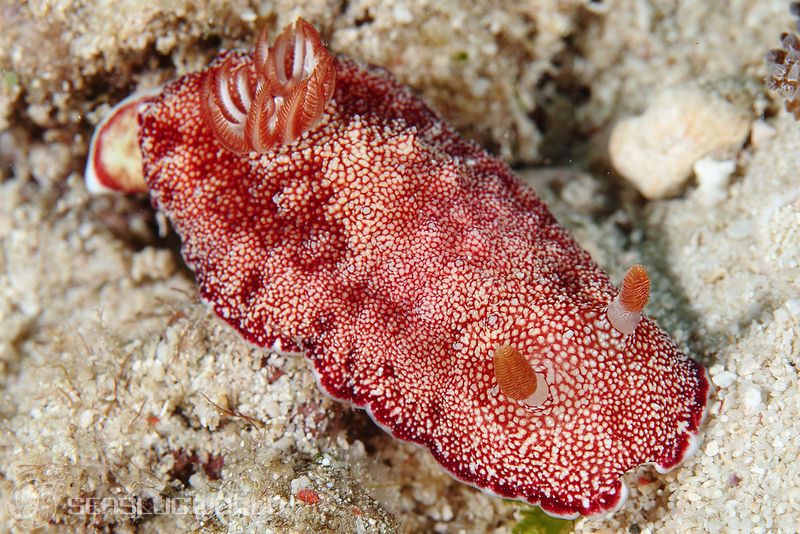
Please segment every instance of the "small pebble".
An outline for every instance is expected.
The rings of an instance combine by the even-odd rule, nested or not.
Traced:
[[[785,306],[788,311],[792,317],[796,318],[800,318],[800,299],[790,299],[785,302]]]
[[[290,488],[292,494],[296,495],[298,491],[307,487],[311,486],[311,480],[306,476],[304,475],[294,479],[290,483]]]
[[[413,15],[408,8],[402,5],[395,5],[392,12],[395,21],[402,24],[406,24],[410,23],[414,21]]]
[[[724,371],[719,373],[712,377],[712,382],[717,386],[721,388],[726,388],[732,385],[735,381],[737,377],[735,373],[728,371]]]
[[[94,413],[89,410],[84,410],[80,416],[79,423],[81,427],[85,429],[90,427],[94,421]]]
[[[767,141],[768,141],[774,137],[776,133],[776,129],[763,120],[759,119],[759,120],[754,121],[751,128],[750,141],[754,148],[759,149],[764,147]]]
[[[712,207],[719,204],[727,198],[727,190],[731,176],[737,167],[733,160],[718,161],[709,157],[703,157],[694,163],[693,169],[699,185],[694,195],[704,207]]]
[[[752,222],[748,219],[740,219],[732,222],[728,227],[726,232],[730,238],[737,239],[742,239],[751,235],[753,228]]]
[[[743,402],[746,409],[752,411],[759,407],[762,401],[762,395],[760,389],[756,386],[751,384],[744,389],[743,394]]]

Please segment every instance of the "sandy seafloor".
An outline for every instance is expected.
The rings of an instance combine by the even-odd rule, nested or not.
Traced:
[[[95,2],[54,0],[0,3],[0,385],[0,530],[23,529],[5,505],[9,498],[39,495],[47,530],[129,531],[414,532],[512,532],[523,505],[489,497],[446,476],[425,450],[385,436],[364,414],[324,397],[301,356],[272,354],[249,346],[198,301],[191,275],[182,264],[174,235],[143,199],[88,196],[81,177],[92,126],[123,96],[201,67],[221,48],[249,45],[262,23],[278,28],[301,14],[320,28],[332,49],[384,66],[417,90],[463,132],[512,163],[616,281],[634,261],[648,265],[654,286],[649,312],[687,352],[707,365],[715,385],[699,451],[675,471],[662,476],[646,466],[624,476],[631,493],[623,509],[611,516],[579,520],[570,526],[579,532],[797,532],[800,528],[800,360],[800,127],[763,88],[764,55],[792,25],[786,1],[717,0],[685,2],[643,0],[454,2],[309,1]],[[666,198],[643,199],[608,163],[609,134],[620,119],[643,112],[659,91],[673,87],[719,87],[721,80],[738,90],[736,105],[751,134],[710,157],[736,165],[728,180],[690,178]],[[66,498],[86,503],[141,498],[145,512],[181,498],[210,505],[132,519],[125,509],[107,506],[90,515],[71,513]],[[640,138],[670,137],[644,126]],[[216,498],[233,504],[211,508]]]

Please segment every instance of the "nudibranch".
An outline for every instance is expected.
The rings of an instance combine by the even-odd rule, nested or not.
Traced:
[[[181,237],[184,260],[195,271],[200,293],[220,317],[255,345],[304,351],[322,390],[367,411],[377,424],[395,437],[425,446],[453,477],[490,493],[536,504],[553,516],[572,517],[608,512],[619,507],[628,493],[620,477],[631,468],[649,463],[666,473],[696,448],[709,388],[704,368],[683,354],[642,310],[649,297],[649,278],[640,265],[628,272],[619,295],[607,276],[556,221],[541,200],[515,177],[507,165],[461,137],[409,89],[394,81],[386,71],[328,53],[314,27],[300,19],[283,31],[271,47],[262,33],[253,54],[226,52],[204,71],[184,76],[138,106],[139,138],[144,175],[154,206],[168,217]]]

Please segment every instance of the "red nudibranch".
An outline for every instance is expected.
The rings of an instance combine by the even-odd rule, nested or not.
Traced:
[[[514,176],[507,165],[461,137],[420,99],[385,72],[327,52],[313,27],[299,19],[269,47],[262,33],[254,54],[226,53],[205,70],[182,77],[139,106],[139,138],[145,178],[155,207],[166,214],[181,237],[184,260],[195,272],[201,295],[223,319],[255,345],[303,349],[324,392],[364,409],[394,437],[424,445],[452,475],[489,493],[531,502],[555,516],[593,515],[618,508],[627,494],[620,476],[635,466],[650,462],[662,473],[674,467],[696,447],[709,389],[704,367],[682,354],[671,339],[641,312],[649,296],[649,278],[639,265],[630,270],[619,296],[606,275],[555,220],[540,199]]]

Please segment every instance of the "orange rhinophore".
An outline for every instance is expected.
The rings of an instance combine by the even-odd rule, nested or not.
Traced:
[[[621,291],[608,307],[607,314],[609,321],[614,328],[625,335],[629,335],[634,332],[641,318],[641,312],[649,300],[650,286],[649,278],[645,269],[642,265],[636,264],[628,270],[624,278]]]
[[[642,265],[636,264],[627,271],[622,283],[622,288],[619,296],[621,303],[626,310],[633,312],[641,312],[649,300],[650,286],[649,278],[645,269]]]
[[[494,351],[493,362],[495,374],[499,388],[506,397],[535,407],[540,405],[548,398],[548,388],[543,374],[535,371],[531,365],[517,349],[510,345],[502,345]]]

